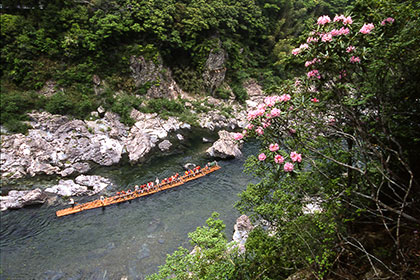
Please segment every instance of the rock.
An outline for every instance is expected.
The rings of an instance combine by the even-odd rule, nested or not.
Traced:
[[[43,89],[39,90],[39,94],[46,96],[44,97],[49,97],[53,96],[56,92],[56,83],[54,81],[50,80],[48,80],[42,88]]]
[[[168,151],[172,145],[172,144],[169,140],[166,140],[162,141],[162,142],[158,144],[159,149],[162,151]]]
[[[158,239],[158,243],[160,244],[164,244],[165,242],[165,240],[163,239]]]
[[[136,162],[140,160],[144,159],[145,155],[155,146],[152,142],[149,135],[148,135],[144,133],[139,129],[135,126],[133,126],[130,132],[130,137],[126,140],[125,144],[126,150],[127,150],[130,162]]]
[[[60,180],[58,185],[53,186],[49,188],[45,189],[45,192],[52,193],[62,196],[79,196],[83,195],[88,192],[88,188],[86,186],[82,186],[78,184],[77,184],[72,180]]]
[[[257,107],[257,105],[263,101],[265,97],[264,93],[261,86],[253,79],[248,79],[243,85],[243,86],[247,93],[249,100],[246,101],[247,105],[252,108]]]
[[[13,190],[9,192],[8,196],[2,196],[0,202],[0,207],[2,211],[9,209],[16,209],[21,208],[28,205],[42,204],[47,200],[47,196],[42,190],[38,188],[33,190],[27,191],[15,191]]]
[[[212,141],[204,137],[202,139],[203,143],[211,143]]]
[[[64,177],[71,175],[75,173],[82,174],[90,170],[90,166],[88,163],[84,163],[78,162],[74,164],[71,167],[67,168],[60,172],[60,175]]]
[[[105,113],[105,109],[101,106],[100,105],[97,109],[97,112],[102,115],[103,114]]]
[[[176,137],[179,138],[177,139],[181,141],[185,139],[184,138],[181,134],[177,134]]]
[[[212,157],[223,158],[233,158],[241,156],[242,154],[239,147],[238,143],[235,141],[233,137],[234,133],[233,132],[231,133],[223,130],[218,132],[219,138],[210,148],[206,150],[206,153]]]
[[[110,185],[112,183],[109,179],[99,176],[94,175],[90,176],[81,175],[77,177],[76,176],[75,181],[71,180],[60,180],[58,184],[49,188],[45,189],[45,192],[53,193],[62,196],[72,196],[93,195],[98,193]]]
[[[131,56],[130,61],[130,67],[132,74],[136,87],[144,86],[147,83],[151,85],[146,94],[150,98],[163,98],[174,99],[181,95],[182,95],[182,91],[175,81],[172,77],[172,74],[169,68],[163,67],[162,60],[159,56],[156,63],[150,60],[146,60],[143,56]]]
[[[245,244],[249,234],[252,230],[254,228],[251,223],[249,217],[245,215],[243,215],[238,218],[234,227],[233,241],[237,243],[231,247],[232,249],[236,247],[237,247],[240,254],[244,253],[245,251]]]
[[[101,191],[110,185],[111,185],[111,181],[108,179],[100,176],[94,175],[89,176],[83,175],[81,175],[75,178],[75,182],[80,185],[88,187],[89,191],[89,195],[93,195],[100,192]]]
[[[207,60],[205,65],[205,69],[203,73],[203,79],[206,88],[212,95],[216,90],[223,82],[225,78],[226,70],[225,64],[226,56],[226,52],[221,48],[222,44],[220,40],[218,40],[218,48],[210,50],[209,56]]]

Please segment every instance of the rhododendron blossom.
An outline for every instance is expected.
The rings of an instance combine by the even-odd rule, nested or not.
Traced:
[[[350,62],[353,63],[360,63],[360,58],[358,57],[353,56],[350,58]]]
[[[269,145],[269,150],[272,152],[274,152],[278,150],[279,150],[279,145],[276,143],[272,144]]]
[[[284,167],[284,171],[287,172],[292,172],[294,168],[294,165],[292,163],[288,162],[286,163],[285,163]]]
[[[307,43],[318,42],[318,38],[312,37],[308,37],[307,39]]]
[[[290,100],[291,98],[292,97],[288,94],[284,94],[280,96],[279,101],[284,102],[286,102]]]
[[[321,61],[317,58],[314,58],[314,59],[310,61],[306,61],[305,63],[305,67],[307,67],[315,63],[316,63]]]
[[[261,153],[258,157],[258,158],[260,161],[264,161],[266,159],[266,155],[263,153]]]
[[[292,50],[292,54],[294,55],[298,55],[301,51],[300,48],[296,48]]]
[[[343,19],[343,24],[345,25],[349,24],[349,25],[353,23],[351,16],[349,16]]]
[[[315,103],[318,103],[320,101],[316,98],[312,98],[311,101]]]
[[[261,127],[259,127],[255,130],[257,134],[262,135],[264,134],[263,128]]]
[[[274,157],[274,161],[278,164],[282,164],[284,161],[284,160],[283,156],[279,155],[277,155]]]
[[[321,40],[323,42],[328,42],[332,41],[332,34],[328,33],[327,34],[323,34]]]
[[[273,108],[271,111],[270,116],[272,117],[276,117],[281,115],[281,111],[277,108]]]
[[[298,154],[298,153],[294,151],[295,152],[291,152],[290,157],[291,158],[293,162],[301,162],[302,158],[301,154]]]
[[[349,53],[355,50],[356,48],[354,46],[350,45],[351,46],[347,47],[346,52]]]
[[[243,134],[239,133],[235,133],[233,137],[234,137],[235,140],[240,140],[244,137]]]
[[[364,24],[362,28],[361,28],[359,32],[363,34],[369,34],[374,27],[375,26],[371,23],[367,24]]]
[[[321,77],[318,70],[311,70],[313,71],[309,71],[307,74],[307,76],[308,78],[315,77],[319,79],[321,78]]]
[[[383,20],[381,23],[381,25],[385,25],[387,21],[388,22],[392,24],[394,21],[394,19],[390,17],[388,17],[388,18]]]
[[[248,124],[246,128],[249,130],[253,129],[254,125],[252,124]]]
[[[341,16],[336,15],[333,20],[335,22],[343,21],[343,20],[347,18],[343,15],[339,15]]]
[[[324,16],[319,17],[317,21],[318,26],[319,25],[323,25],[327,23],[331,22],[331,20],[329,16],[328,15],[324,15]]]
[[[266,127],[270,126],[271,123],[268,121],[266,121],[261,124],[263,124],[263,128],[268,128]]]

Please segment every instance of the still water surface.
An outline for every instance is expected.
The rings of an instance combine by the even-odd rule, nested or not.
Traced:
[[[244,158],[218,162],[222,169],[177,188],[103,209],[95,209],[74,215],[57,218],[54,212],[64,206],[62,205],[27,208],[16,211],[7,211],[1,214],[1,270],[0,279],[102,279],[120,279],[125,276],[129,279],[143,279],[147,275],[158,271],[158,266],[163,264],[166,258],[166,254],[170,254],[180,246],[190,248],[187,233],[195,230],[195,227],[204,225],[207,218],[215,211],[219,212],[227,227],[226,232],[228,237],[232,236],[234,223],[239,214],[233,206],[238,199],[237,194],[241,192],[252,179],[250,175],[242,173],[244,160],[251,153],[256,153],[256,144],[247,144],[244,148]],[[132,186],[153,180],[157,177],[164,178],[182,170],[181,166],[187,162],[197,163],[203,165],[209,160],[204,153],[208,145],[193,140],[191,146],[181,150],[176,154],[158,157],[143,165],[114,167],[97,169],[92,173],[111,178],[115,184],[106,191],[110,194],[118,190],[127,189]],[[77,202],[83,202],[97,197],[82,198]]]

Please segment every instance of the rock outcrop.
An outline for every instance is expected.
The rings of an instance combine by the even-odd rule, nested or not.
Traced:
[[[9,192],[7,196],[0,196],[0,208],[2,212],[8,209],[18,209],[28,205],[43,204],[47,199],[47,195],[40,189],[38,188],[33,190],[27,191],[17,191],[13,190]]]
[[[238,157],[242,155],[242,153],[238,144],[234,139],[233,137],[234,133],[232,132],[228,132],[223,130],[218,132],[219,138],[210,148],[206,151],[209,156],[219,158],[233,158]]]
[[[174,99],[181,95],[182,95],[182,91],[175,81],[172,77],[172,74],[169,68],[163,66],[160,56],[156,63],[153,61],[145,59],[143,56],[132,56],[130,59],[130,67],[132,74],[136,87],[148,85],[150,86],[147,91],[147,96],[151,98],[161,98]]]
[[[245,251],[245,243],[247,239],[249,234],[253,229],[254,228],[252,225],[250,220],[248,216],[244,215],[243,215],[238,218],[234,227],[233,241],[237,242],[235,243],[237,244],[233,247],[237,247],[239,251],[239,253],[244,253]]]
[[[96,175],[90,176],[81,175],[72,180],[60,180],[58,184],[49,188],[45,189],[45,192],[49,193],[53,193],[62,196],[72,196],[93,195],[98,193],[110,185],[111,185],[111,181],[109,179],[99,176],[94,176]]]
[[[226,60],[226,52],[222,48],[220,39],[218,42],[218,48],[211,50],[208,58],[205,65],[205,70],[203,74],[204,85],[209,92],[213,94],[216,90],[223,82],[225,78],[226,72],[225,62]]]

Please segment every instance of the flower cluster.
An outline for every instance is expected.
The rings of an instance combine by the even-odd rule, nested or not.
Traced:
[[[385,25],[387,22],[391,24],[394,22],[394,19],[390,17],[389,17],[385,19],[381,22],[381,25]]]
[[[355,51],[356,48],[354,46],[350,45],[351,46],[347,47],[346,52],[349,53]]]
[[[374,24],[370,23],[368,24],[364,24],[362,28],[361,28],[359,32],[363,34],[368,34],[370,33],[373,28],[374,30]]]
[[[317,23],[319,25],[325,25],[326,23],[330,23],[331,21],[330,17],[328,15],[324,15],[324,16],[319,17]]]
[[[292,50],[292,54],[294,55],[298,55],[299,54],[304,50],[309,48],[309,45],[305,43],[306,44],[302,44],[298,47],[300,48],[296,48]]]
[[[307,76],[308,78],[315,77],[318,79],[321,79],[321,77],[318,70],[314,69],[316,70],[312,70],[307,73]]]
[[[284,172],[290,172],[294,170],[294,164],[292,163],[300,163],[302,160],[302,155],[298,153],[294,151],[290,153],[290,160],[293,162],[286,162],[283,167]],[[276,153],[279,149],[279,145],[276,143],[274,143],[269,145],[269,150],[273,153],[274,157],[273,158],[275,163],[280,165],[284,163],[285,159],[281,154]],[[265,153],[261,153],[258,157],[259,161],[264,161],[267,159],[267,155]]]
[[[352,56],[350,59],[350,62],[353,63],[360,63],[360,61],[361,61],[359,57]]]
[[[350,24],[349,25],[353,23],[352,18],[350,16],[346,17],[344,15],[340,15],[340,16],[337,15],[335,16],[333,21],[336,22],[342,21],[344,25]]]
[[[316,58],[314,58],[314,59],[310,61],[306,61],[305,63],[305,67],[307,67],[315,63],[320,62],[320,59]]]

